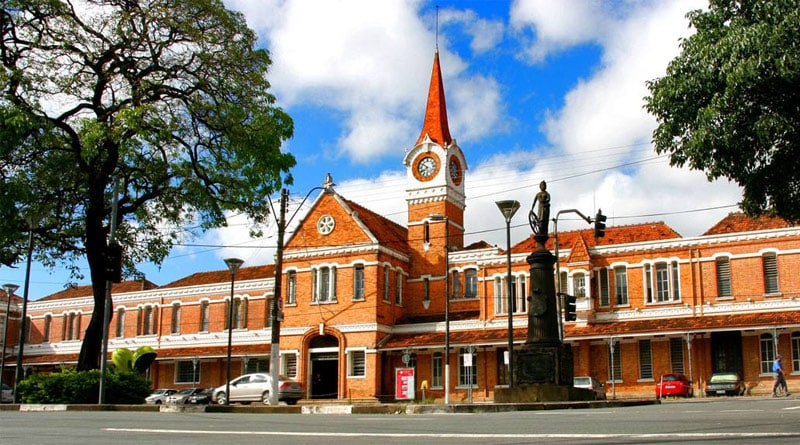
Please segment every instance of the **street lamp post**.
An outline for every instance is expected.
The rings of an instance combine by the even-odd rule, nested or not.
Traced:
[[[0,384],[3,383],[3,380],[5,368],[5,364],[6,350],[8,326],[10,318],[10,309],[12,296],[19,286],[15,284],[9,283],[5,283],[3,287],[7,297],[7,306],[5,316],[3,335],[3,340],[2,357],[0,367]]]
[[[433,221],[443,221],[445,224],[444,256],[445,264],[445,288],[444,292],[445,302],[445,404],[450,405],[450,311],[449,278],[449,219],[446,215],[438,214],[431,214],[429,218]]]
[[[243,260],[236,258],[229,258],[224,260],[230,272],[231,276],[230,299],[229,306],[228,323],[229,327],[228,332],[227,357],[226,378],[226,386],[225,405],[230,404],[230,390],[231,368],[232,333],[234,326],[234,293],[235,275],[243,263]]]
[[[503,215],[506,223],[507,247],[506,251],[507,255],[507,286],[508,318],[508,386],[512,387],[514,382],[513,365],[513,306],[511,258],[510,224],[513,217],[520,207],[520,203],[515,200],[496,201],[497,206]]]

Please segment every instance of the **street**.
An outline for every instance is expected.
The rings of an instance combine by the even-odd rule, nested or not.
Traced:
[[[800,399],[742,398],[699,399],[687,401],[667,401],[660,405],[612,408],[532,411],[484,414],[369,415],[238,414],[220,413],[86,412],[0,412],[0,428],[3,445],[36,444],[92,445],[97,444],[170,444],[180,441],[195,444],[215,444],[230,440],[238,444],[300,444],[355,445],[380,443],[384,445],[431,442],[439,444],[512,444],[545,443],[593,444],[646,443],[671,444],[692,443],[795,444],[800,440]]]

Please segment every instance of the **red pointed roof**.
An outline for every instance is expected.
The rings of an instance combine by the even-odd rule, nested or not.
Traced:
[[[733,233],[775,229],[792,227],[792,224],[778,217],[764,216],[753,218],[747,216],[741,212],[730,213],[702,235],[715,235]]]
[[[354,202],[342,197],[342,200],[353,210],[357,212],[357,216],[371,233],[376,237],[380,244],[407,254],[409,251],[407,240],[408,236],[406,228]]]
[[[79,286],[72,286],[65,289],[41,298],[35,301],[49,301],[76,298],[91,297],[93,294],[92,285],[81,285]],[[127,280],[120,283],[112,283],[112,294],[135,292],[149,290],[157,288],[157,285],[147,280]]]
[[[444,147],[448,146],[452,140],[449,129],[447,115],[444,90],[439,60],[438,50],[435,55],[424,122],[421,133],[416,142],[415,146],[420,144],[424,139],[426,135],[434,142]]]

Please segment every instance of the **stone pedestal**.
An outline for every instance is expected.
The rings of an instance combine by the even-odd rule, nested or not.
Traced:
[[[546,383],[569,386],[573,386],[573,358],[570,345],[560,343],[549,345],[535,344],[525,344],[521,350],[515,356],[516,384],[527,384]]]

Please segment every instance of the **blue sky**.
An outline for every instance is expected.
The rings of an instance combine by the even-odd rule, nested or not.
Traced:
[[[698,236],[735,208],[742,195],[739,187],[726,181],[707,182],[704,173],[669,167],[667,157],[656,155],[650,142],[655,120],[644,111],[645,81],[663,75],[668,62],[679,53],[679,38],[690,35],[686,12],[707,6],[704,0],[597,0],[441,1],[405,0],[223,0],[228,7],[242,12],[274,59],[269,79],[279,103],[295,120],[295,137],[284,146],[297,157],[291,194],[293,207],[330,172],[341,195],[405,225],[405,170],[401,159],[420,133],[434,53],[438,42],[451,132],[466,155],[466,243],[482,240],[505,246],[504,221],[493,201],[517,198],[523,206],[513,221],[512,244],[530,235],[526,214],[542,179],[548,183],[554,213],[562,209],[577,209],[590,216],[600,207],[612,226],[663,220],[684,236]],[[195,272],[225,268],[222,258],[237,256],[248,266],[274,262],[274,226],[266,228],[266,238],[249,239],[250,224],[243,217],[231,216],[229,227],[185,239],[162,266],[140,265],[149,280],[161,285]],[[62,289],[71,279],[61,270],[51,271],[33,264],[29,297],[36,299]],[[16,270],[0,269],[0,282],[23,283],[24,263]],[[559,220],[559,231],[586,227],[567,214]],[[317,197],[313,192],[305,207]]]

